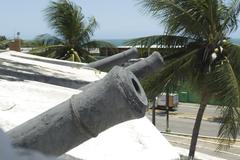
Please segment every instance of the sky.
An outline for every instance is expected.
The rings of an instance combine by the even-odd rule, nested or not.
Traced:
[[[88,17],[94,16],[99,24],[99,28],[95,32],[93,38],[96,39],[122,39],[133,38],[152,35],[158,34],[162,34],[165,28],[161,25],[153,18],[149,15],[144,14],[142,9],[137,0],[71,0],[81,7],[85,16]],[[44,18],[44,14],[43,10],[47,7],[50,1],[48,0],[1,0],[0,13],[0,35],[4,35],[11,39],[15,37],[17,32],[20,32],[20,37],[23,39],[32,39],[36,36],[40,34],[48,33],[54,35],[54,31],[48,26],[47,22]],[[231,37],[238,37],[239,31],[237,31]]]
[[[163,27],[155,20],[148,15],[143,14],[139,5],[137,5],[137,0],[71,0],[81,7],[84,14],[87,17],[95,16],[99,26],[95,32],[93,38],[98,39],[119,39],[132,38],[163,33]],[[46,33],[54,34],[54,31],[49,28],[47,22],[44,18],[44,14],[43,10],[48,6],[50,0],[1,0],[0,13],[0,20],[1,18],[0,27],[0,35],[5,35],[9,38],[13,38],[16,36],[16,32],[20,32],[20,37],[24,39],[33,39],[37,35],[41,34]]]

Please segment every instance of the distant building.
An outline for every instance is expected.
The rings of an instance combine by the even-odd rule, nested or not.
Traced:
[[[20,39],[17,39],[13,40],[13,41],[9,43],[9,49],[11,50],[20,52],[21,50],[21,40]]]

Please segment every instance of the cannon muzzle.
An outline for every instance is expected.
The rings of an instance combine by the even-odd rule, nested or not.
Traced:
[[[144,116],[147,105],[147,99],[145,93],[136,77],[130,72],[120,67],[114,67],[104,78],[96,82],[92,83],[81,93],[74,95],[69,99],[49,110],[11,130],[7,134],[11,139],[14,146],[37,150],[44,153],[59,156],[87,140],[98,135],[101,132],[121,122],[142,117]]]
[[[88,65],[85,66],[93,68],[103,71],[107,71],[110,70],[113,66],[118,65],[120,65],[128,61],[129,59],[136,58],[139,56],[138,52],[136,48],[133,48],[129,49],[125,51],[114,55],[103,59],[101,60],[96,61],[88,64]]]
[[[159,53],[155,51],[152,55],[142,60],[131,65],[125,68],[128,70],[132,71],[138,79],[142,79],[148,75],[159,69],[163,66],[164,62],[163,58]]]

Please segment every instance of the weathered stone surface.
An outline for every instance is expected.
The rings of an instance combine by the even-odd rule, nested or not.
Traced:
[[[127,120],[143,117],[147,106],[147,100],[144,92],[140,84],[137,79],[132,73],[127,71],[120,67],[115,67],[103,79],[89,85],[86,90],[82,93],[74,95],[69,99],[53,108],[30,120],[19,126],[9,131],[8,134],[11,138],[14,146],[37,150],[46,154],[60,155],[73,148],[90,138],[97,136],[101,132],[109,128],[114,125]]]

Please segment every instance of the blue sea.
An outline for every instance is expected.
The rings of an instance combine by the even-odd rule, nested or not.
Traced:
[[[131,39],[104,39],[104,41],[106,41],[110,42],[116,46],[124,46],[126,41],[130,40]],[[230,41],[235,44],[240,45],[240,39],[236,38],[231,38]]]
[[[234,38],[232,38],[230,39],[232,43],[239,45],[240,45],[240,39]]]

